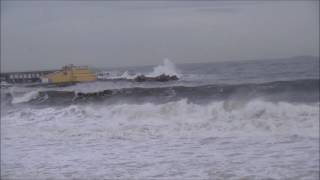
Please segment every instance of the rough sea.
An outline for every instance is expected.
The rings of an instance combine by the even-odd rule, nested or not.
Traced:
[[[59,179],[166,179],[222,179],[269,179],[314,180],[319,179],[319,58],[307,57],[295,57],[284,59],[226,62],[183,64],[175,64],[168,60],[157,66],[132,67],[107,69],[95,69],[106,80],[63,87],[26,87],[19,85],[1,89],[1,179],[22,179],[26,180]],[[129,80],[140,74],[155,76],[163,74],[179,76],[179,81],[159,82],[136,82]],[[77,93],[101,92],[107,90],[110,94],[84,98],[77,98]]]

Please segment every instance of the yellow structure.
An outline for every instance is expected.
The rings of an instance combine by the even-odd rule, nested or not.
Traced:
[[[54,72],[55,73],[48,74],[42,77],[42,82],[49,83],[68,83],[81,82],[96,81],[96,75],[89,70],[88,67],[79,67],[71,65],[69,65],[64,67],[63,66],[62,70]]]

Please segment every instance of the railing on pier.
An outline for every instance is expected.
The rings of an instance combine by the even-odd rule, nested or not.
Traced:
[[[51,70],[47,71],[37,71],[19,72],[12,72],[0,73],[1,82],[2,81],[4,81],[8,83],[28,83],[37,82],[41,82],[41,77],[45,75],[57,71],[55,70]]]

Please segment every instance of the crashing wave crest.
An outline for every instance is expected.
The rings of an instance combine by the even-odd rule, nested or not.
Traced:
[[[18,95],[14,95],[10,94],[13,96],[12,103],[12,104],[16,104],[21,103],[28,102],[32,100],[37,98],[39,94],[39,91],[37,90],[29,92],[28,92],[24,94]]]
[[[56,136],[70,137],[74,134],[81,134],[91,133],[94,128],[95,136],[104,136],[126,138],[144,138],[170,136],[174,137],[219,136],[228,136],[232,135],[243,136],[254,136],[262,134],[283,135],[300,135],[314,137],[318,137],[319,125],[319,116],[318,105],[293,104],[289,103],[272,103],[259,100],[255,100],[237,107],[228,107],[224,101],[214,102],[204,105],[194,104],[183,98],[183,100],[160,104],[147,103],[143,104],[116,104],[104,106],[88,105],[74,105],[68,106],[62,109],[52,107],[35,109],[29,108],[25,108],[18,112],[8,115],[3,115],[4,119],[8,120],[21,119],[23,116],[23,121],[28,122],[33,119],[37,119],[39,128],[42,123],[48,124],[52,123],[53,127],[50,133]],[[70,128],[79,123],[83,124],[75,128]],[[63,132],[66,134],[59,134]]]

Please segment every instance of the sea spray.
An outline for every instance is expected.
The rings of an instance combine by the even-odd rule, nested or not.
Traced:
[[[39,90],[33,90],[35,91],[31,91],[23,94],[18,95],[16,94],[12,94],[12,104],[15,104],[28,102],[32,100],[37,98],[39,93]]]
[[[174,76],[180,77],[181,75],[177,69],[174,63],[167,58],[166,57],[163,61],[163,64],[157,66],[152,69],[154,70],[150,73],[146,75],[150,77],[155,77],[163,74],[172,76],[176,75]]]
[[[132,80],[141,75],[148,77],[156,77],[164,74],[165,75],[181,77],[181,74],[172,61],[167,58],[165,58],[161,64],[157,66],[153,67],[153,71],[149,73],[138,72],[134,73],[129,71],[124,71],[120,72],[116,71],[104,71],[97,73],[98,75],[98,79],[103,80]]]

